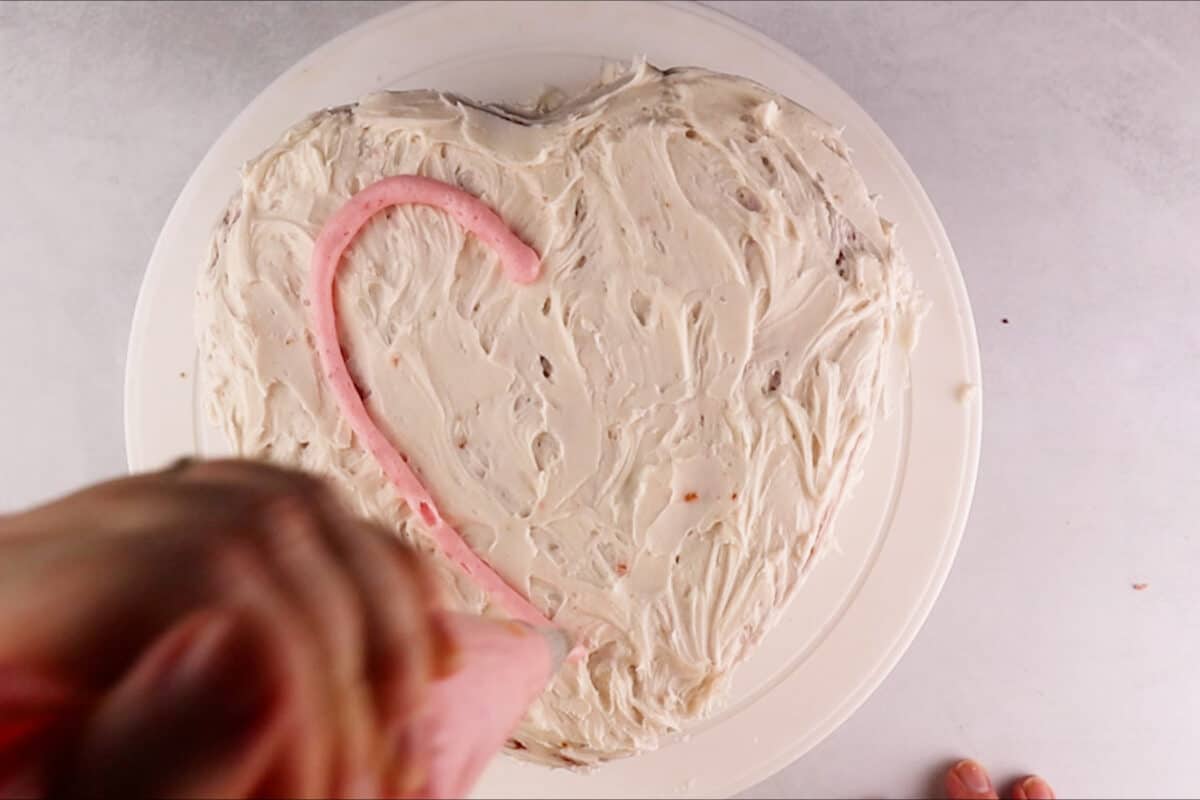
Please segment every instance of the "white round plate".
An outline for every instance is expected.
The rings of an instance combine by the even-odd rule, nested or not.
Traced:
[[[595,79],[602,62],[644,55],[657,66],[696,65],[755,79],[843,127],[853,158],[888,218],[898,223],[898,239],[931,306],[911,366],[911,387],[879,428],[860,485],[836,522],[837,547],[815,568],[778,625],[734,676],[729,701],[722,711],[658,750],[580,774],[498,758],[480,784],[478,795],[520,797],[727,796],[761,781],[819,743],[854,711],[889,672],[920,628],[949,571],[966,519],[976,476],[981,424],[981,394],[962,390],[980,383],[975,328],[957,262],[930,201],[892,143],[854,101],[806,61],[761,34],[704,6],[666,3],[416,3],[381,16],[331,41],[285,73],[253,101],[212,147],[183,190],[158,238],[138,300],[127,361],[126,424],[128,460],[132,470],[154,468],[184,454],[227,452],[227,446],[207,428],[200,413],[192,323],[194,285],[215,222],[236,188],[238,166],[274,142],[282,131],[315,109],[346,103],[384,87],[450,89],[480,100],[524,100],[549,83],[569,88]]]

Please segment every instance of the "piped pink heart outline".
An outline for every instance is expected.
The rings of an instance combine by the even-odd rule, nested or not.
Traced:
[[[371,452],[403,500],[423,518],[437,547],[510,616],[534,626],[552,626],[551,622],[519,592],[514,589],[469,547],[458,532],[443,519],[431,496],[390,441],[371,418],[346,366],[338,333],[333,289],[342,254],[365,224],[378,212],[393,205],[420,204],[440,209],[498,253],[505,276],[517,284],[527,285],[536,281],[541,271],[539,254],[519,239],[495,212],[477,198],[449,184],[421,176],[405,175],[385,178],[355,193],[325,224],[314,245],[310,289],[313,331],[321,364],[338,405],[360,441]],[[572,654],[576,659],[580,653],[578,646]]]

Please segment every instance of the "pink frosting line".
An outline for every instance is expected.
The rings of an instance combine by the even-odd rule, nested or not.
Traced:
[[[362,444],[371,452],[403,500],[423,518],[439,550],[490,596],[508,615],[539,627],[553,624],[527,599],[507,583],[469,547],[458,532],[444,520],[432,498],[401,455],[373,421],[349,373],[339,339],[334,301],[334,283],[342,254],[363,226],[379,211],[392,205],[421,204],[441,209],[498,253],[505,275],[519,285],[535,282],[540,272],[540,256],[513,233],[495,212],[475,197],[455,187],[433,179],[408,175],[385,178],[355,194],[327,221],[314,245],[310,288],[313,330],[322,367],[339,407]]]

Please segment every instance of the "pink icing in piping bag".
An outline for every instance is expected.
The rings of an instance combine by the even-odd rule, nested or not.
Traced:
[[[558,629],[547,627],[534,628],[514,621],[498,622],[477,617],[453,614],[446,617],[450,632],[464,657],[459,671],[431,685],[424,707],[414,722],[411,739],[418,762],[426,764],[426,781],[412,796],[423,798],[464,797],[534,700],[542,693],[570,648],[569,639]]]
[[[406,175],[384,178],[354,195],[327,221],[314,245],[310,290],[315,341],[325,375],[340,408],[357,437],[373,455],[403,500],[423,518],[438,548],[512,617],[538,627],[553,625],[534,605],[507,583],[465,543],[460,534],[442,518],[430,494],[392,444],[372,420],[346,366],[338,334],[333,292],[336,273],[344,251],[371,217],[384,208],[401,204],[421,204],[441,209],[498,253],[506,277],[518,284],[534,283],[540,272],[540,256],[514,234],[494,211],[475,197],[455,187],[430,178]],[[576,658],[583,652],[577,647],[571,655]]]

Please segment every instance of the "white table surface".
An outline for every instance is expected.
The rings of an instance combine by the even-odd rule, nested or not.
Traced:
[[[715,3],[799,52],[852,94],[890,135],[925,185],[945,223],[967,279],[983,351],[985,426],[979,485],[964,544],[943,595],[907,656],[870,701],[832,737],[800,761],[746,794],[749,798],[922,796],[947,760],[974,754],[1004,778],[1032,769],[1050,777],[1063,796],[1197,796],[1200,790],[1200,590],[1200,465],[1200,315],[1200,4],[924,5]],[[0,459],[0,510],[11,509],[124,470],[121,394],[127,334],[139,282],[160,226],[189,173],[233,116],[280,72],[327,39],[385,9],[371,4],[4,5],[0,4]]]

